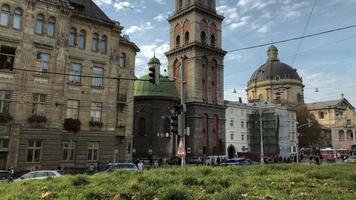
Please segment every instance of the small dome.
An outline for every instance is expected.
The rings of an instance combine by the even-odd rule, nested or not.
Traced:
[[[134,96],[154,96],[171,97],[178,98],[178,96],[176,92],[175,83],[164,76],[160,76],[160,84],[158,85],[153,84],[147,80],[151,79],[150,78],[149,74],[144,76],[140,78],[140,80],[135,81],[134,92]]]
[[[154,56],[154,57],[150,59],[148,63],[149,65],[153,64],[157,64],[161,65],[160,60]]]

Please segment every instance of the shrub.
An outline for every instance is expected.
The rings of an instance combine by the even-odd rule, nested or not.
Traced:
[[[28,118],[28,120],[29,123],[37,123],[37,124],[41,123],[45,123],[47,122],[47,118],[44,116],[34,115]]]
[[[70,131],[75,133],[79,132],[81,127],[81,123],[79,119],[76,119],[68,118],[66,119],[65,120],[63,126],[65,130]]]
[[[13,120],[13,118],[10,113],[0,113],[0,123],[7,123]]]
[[[90,127],[102,128],[103,124],[102,122],[94,121],[90,121],[89,124]]]

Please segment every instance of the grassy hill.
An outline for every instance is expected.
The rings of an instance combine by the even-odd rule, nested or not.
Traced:
[[[297,199],[356,200],[356,165],[330,165],[322,166],[290,165],[273,165],[242,167],[219,167],[215,168],[203,167],[198,167],[183,169],[161,169],[145,171],[141,173],[129,172],[119,172],[97,176],[88,176],[80,175],[40,181],[21,182],[0,185],[0,200],[36,200],[41,199],[46,200],[55,199],[72,200],[117,199],[182,200],[190,199],[195,200],[208,200],[267,199]]]

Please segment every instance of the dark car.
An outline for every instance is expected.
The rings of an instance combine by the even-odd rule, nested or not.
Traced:
[[[251,165],[249,160],[248,160],[244,158],[237,158],[233,159],[229,159],[224,162],[219,165],[221,166],[244,166]]]
[[[273,159],[270,157],[265,157],[267,156],[263,157],[264,163],[266,164],[273,163]]]
[[[189,164],[203,164],[203,159],[200,157],[189,157],[186,159],[186,163]]]
[[[10,172],[8,171],[6,171],[0,170],[0,183],[6,183],[11,182],[12,178],[12,176]]]
[[[179,157],[176,156],[172,157],[166,161],[168,163],[166,164],[173,165],[177,165],[181,164],[181,158]]]

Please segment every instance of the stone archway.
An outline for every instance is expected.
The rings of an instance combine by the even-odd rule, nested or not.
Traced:
[[[236,150],[234,146],[232,145],[231,144],[228,148],[228,157],[229,159],[235,157],[236,153]]]

